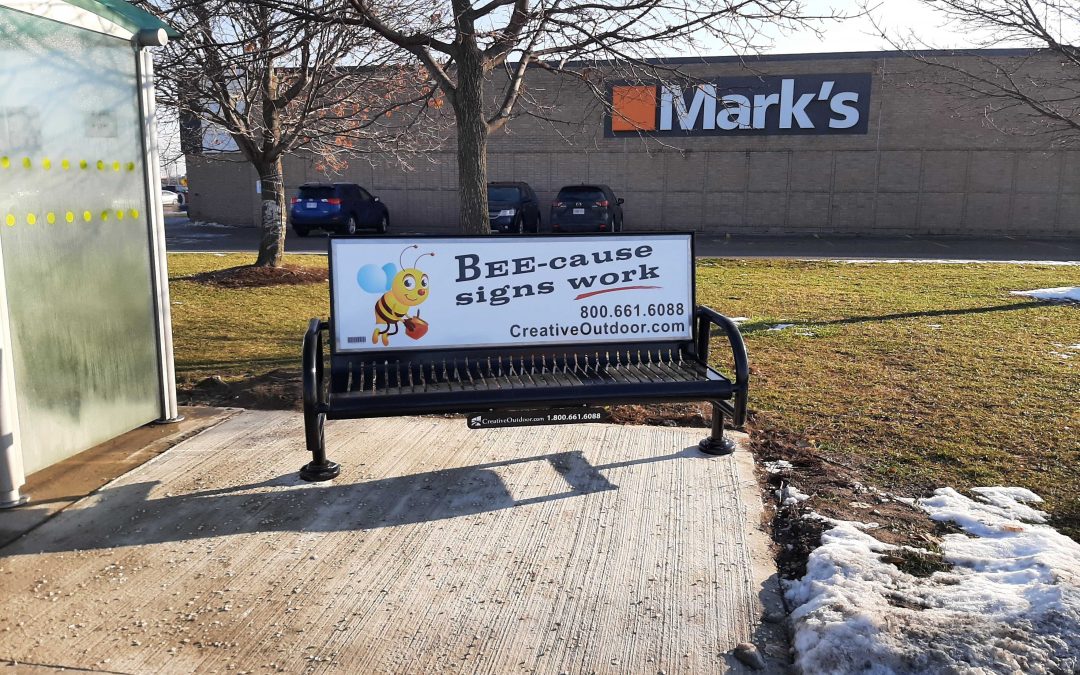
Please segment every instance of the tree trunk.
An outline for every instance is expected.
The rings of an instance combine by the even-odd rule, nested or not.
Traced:
[[[262,233],[256,266],[267,267],[280,267],[282,263],[286,230],[286,218],[282,163],[280,157],[273,162],[256,166],[261,184],[261,221]]]
[[[457,87],[453,98],[457,135],[460,228],[463,234],[490,234],[487,193],[487,150],[488,130],[484,114],[482,94],[483,78],[482,57],[476,45],[462,45],[457,63]]]

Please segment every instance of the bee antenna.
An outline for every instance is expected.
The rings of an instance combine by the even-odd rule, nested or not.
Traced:
[[[404,269],[404,265],[402,261],[401,257],[407,250],[419,248],[415,243],[414,245],[408,246],[403,249],[399,255],[399,269]]]
[[[418,256],[414,262],[413,266],[414,268],[417,266],[419,259],[426,256],[430,256],[434,257],[436,253],[432,252],[428,252],[430,253],[425,253]]]

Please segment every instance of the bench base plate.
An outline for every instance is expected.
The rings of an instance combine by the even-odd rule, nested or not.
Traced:
[[[719,456],[731,454],[735,449],[735,442],[729,438],[725,437],[718,439],[709,437],[701,440],[698,447],[701,452],[711,455]]]
[[[318,463],[312,462],[304,465],[300,470],[299,475],[304,481],[314,482],[330,480],[337,477],[340,473],[340,465],[335,462],[328,461],[323,463]]]

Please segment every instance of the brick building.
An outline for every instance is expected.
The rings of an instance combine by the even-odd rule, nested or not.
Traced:
[[[585,182],[608,183],[625,201],[625,228],[761,234],[802,233],[1080,236],[1080,150],[1056,141],[1020,110],[994,115],[992,125],[983,113],[994,101],[964,95],[946,69],[930,67],[899,52],[676,59],[680,69],[696,78],[687,87],[609,84],[618,113],[613,120],[585,89],[541,72],[529,76],[531,93],[549,103],[564,123],[520,117],[489,142],[489,179],[527,181],[546,204],[561,185]],[[429,153],[409,172],[392,163],[358,158],[334,181],[356,182],[370,189],[389,206],[392,231],[452,232],[457,222],[456,163],[452,137],[444,151]],[[252,226],[259,220],[255,172],[234,154],[187,156],[192,218]],[[1062,68],[1052,56],[1028,50],[981,50],[948,55],[926,54],[971,69],[984,68],[989,56],[1051,79]],[[285,177],[289,195],[303,182],[325,180],[312,158],[285,159]]]

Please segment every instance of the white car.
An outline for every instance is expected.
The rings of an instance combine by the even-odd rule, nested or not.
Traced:
[[[163,189],[161,192],[161,202],[163,206],[171,206],[175,207],[179,206],[179,198],[176,193]]]

